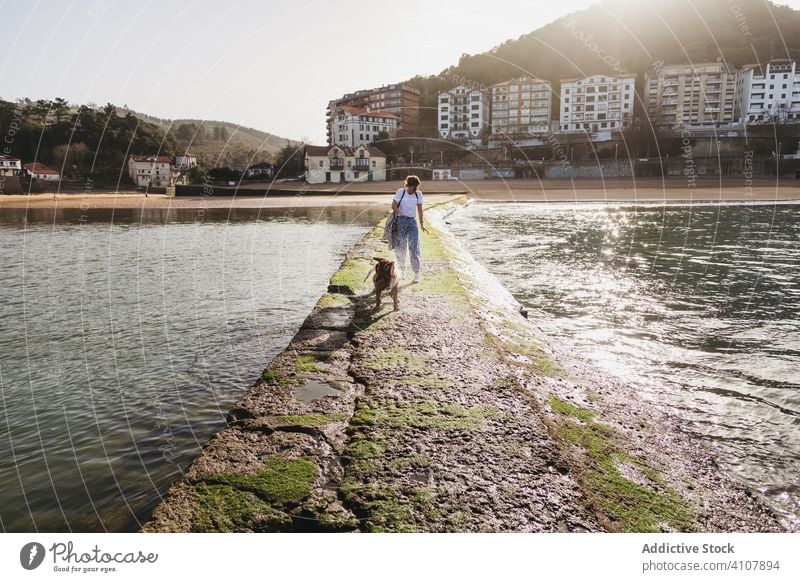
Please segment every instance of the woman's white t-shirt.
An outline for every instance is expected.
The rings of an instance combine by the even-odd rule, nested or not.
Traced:
[[[421,191],[417,190],[415,194],[411,194],[404,188],[399,188],[394,196],[394,200],[399,202],[398,213],[401,216],[412,217],[412,218],[416,216],[416,206],[423,204],[423,195]],[[407,193],[403,197],[403,192]]]

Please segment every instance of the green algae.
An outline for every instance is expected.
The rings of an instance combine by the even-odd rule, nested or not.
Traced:
[[[386,348],[379,348],[372,350],[369,356],[363,360],[363,365],[367,368],[379,371],[398,367],[409,371],[422,371],[426,369],[426,361],[424,357],[410,352],[404,348],[397,346]]]
[[[323,309],[343,307],[349,306],[351,303],[347,296],[339,294],[326,293],[317,301],[317,309]]]
[[[272,530],[291,526],[291,518],[284,512],[277,510],[251,492],[240,490],[229,485],[198,483],[192,489],[196,502],[192,531],[201,533],[222,532],[229,532],[253,529],[254,526],[270,524]]]
[[[273,386],[287,386],[295,383],[283,373],[273,369],[265,369],[260,378],[267,384]]]
[[[328,414],[316,413],[311,413],[300,415],[287,415],[276,417],[279,421],[298,426],[307,427],[311,427],[322,426],[333,422],[342,421],[347,419],[347,414],[343,413],[332,413]]]
[[[297,358],[296,363],[296,370],[301,373],[323,372],[325,370],[321,366],[317,365],[318,359],[312,355],[304,355]]]
[[[296,503],[309,495],[314,481],[317,475],[317,468],[314,463],[306,459],[289,460],[279,455],[268,457],[261,469],[251,474],[238,474],[226,472],[219,473],[205,480],[211,484],[227,485],[242,491],[247,491],[256,495],[261,499],[275,503]]]
[[[468,408],[457,405],[438,404],[433,402],[427,402],[420,404],[380,409],[375,412],[375,423],[395,428],[402,427],[410,427],[422,429],[445,430],[474,430],[480,427],[485,419],[497,417],[499,412],[495,407],[487,406],[480,406]]]
[[[612,428],[596,422],[594,412],[552,397],[549,401],[551,409],[562,418],[552,425],[557,436],[566,442],[581,448],[585,453],[589,462],[586,467],[579,469],[579,476],[608,520],[611,529],[628,532],[657,532],[669,529],[680,531],[691,531],[695,529],[693,512],[688,501],[668,485],[655,469],[632,457],[618,444],[613,440],[616,434]],[[619,471],[619,465],[625,463],[636,466],[652,484],[640,484],[623,477]],[[574,422],[572,418],[579,420],[581,424]]]
[[[372,265],[367,260],[359,260],[351,258],[347,258],[337,272],[330,278],[330,286],[334,287],[342,292],[355,295],[362,287],[366,286],[365,278],[370,270]]]
[[[386,446],[381,440],[362,437],[356,437],[349,442],[345,450],[345,456],[354,459],[371,459],[383,456],[386,450]]]

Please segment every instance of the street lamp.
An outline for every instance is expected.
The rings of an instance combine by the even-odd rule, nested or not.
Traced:
[[[618,159],[618,151],[619,143],[615,144],[615,161],[619,160]]]
[[[409,146],[408,150],[410,153],[410,163],[413,167],[414,159],[413,160],[414,153],[414,148],[413,146]]]

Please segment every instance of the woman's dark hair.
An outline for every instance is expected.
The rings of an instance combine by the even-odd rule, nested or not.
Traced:
[[[405,186],[408,187],[419,187],[420,183],[421,183],[419,177],[415,175],[410,175],[406,177],[405,182]]]

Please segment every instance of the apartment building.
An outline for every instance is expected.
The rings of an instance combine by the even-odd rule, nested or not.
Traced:
[[[584,78],[562,79],[560,91],[560,132],[586,132],[594,134],[618,131],[631,125],[634,116],[635,76],[629,75],[601,75],[597,74]]]
[[[493,85],[491,89],[491,128],[492,136],[507,135],[511,137],[547,133],[550,129],[552,97],[552,88],[549,81],[528,77],[521,77]]]
[[[800,123],[800,73],[796,62],[787,60],[775,60],[763,65],[748,65],[742,69],[740,79],[739,100],[741,108],[741,120],[747,124],[786,123]]]
[[[129,175],[138,187],[166,187],[175,185],[175,178],[173,174],[172,158],[168,156],[160,156],[130,155],[128,162]]]
[[[488,95],[485,91],[478,89],[470,89],[461,85],[438,94],[438,128],[439,134],[443,139],[460,140],[467,140],[479,146],[482,139],[482,133],[489,125],[490,100]]]
[[[725,63],[711,63],[666,65],[645,74],[645,92],[647,113],[652,123],[669,129],[684,128],[707,128],[730,127],[738,122],[740,115],[739,99],[737,92],[739,85],[739,72]]]
[[[328,145],[334,144],[335,124],[335,119],[338,110],[344,106],[364,109],[370,111],[380,111],[393,114],[398,118],[397,129],[400,135],[409,137],[417,135],[419,130],[420,102],[420,91],[406,84],[392,84],[373,89],[363,90],[347,94],[340,98],[329,102],[326,113]]]
[[[393,137],[398,133],[399,117],[389,112],[368,110],[363,108],[345,106],[341,106],[334,111],[331,141],[331,145],[336,145],[353,148],[362,145],[366,145],[375,141],[383,130]]]

